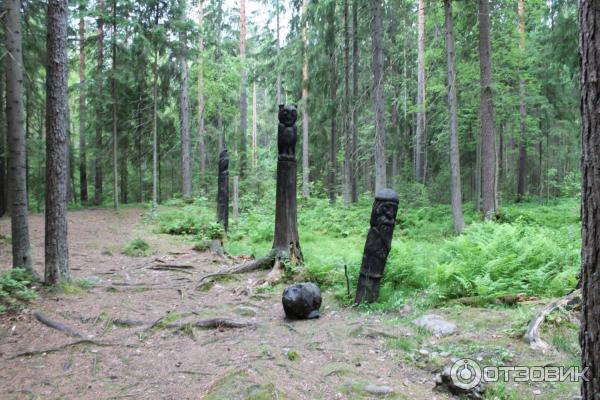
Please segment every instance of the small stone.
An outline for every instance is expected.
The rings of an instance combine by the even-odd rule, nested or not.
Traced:
[[[419,354],[426,356],[429,355],[429,351],[428,351],[425,349],[420,349],[419,352]]]
[[[535,391],[534,389],[532,393],[535,395],[541,395],[541,390],[536,389]]]
[[[412,313],[413,309],[410,305],[406,304],[405,303],[398,311],[398,313],[401,318],[403,318],[407,316]]]
[[[369,384],[364,387],[364,390],[368,393],[376,395],[386,395],[394,392],[394,391],[391,387],[387,386],[381,386]]]
[[[416,320],[412,323],[425,329],[436,336],[446,336],[454,333],[457,331],[457,327],[454,323],[444,320],[441,316],[434,314],[427,314]]]

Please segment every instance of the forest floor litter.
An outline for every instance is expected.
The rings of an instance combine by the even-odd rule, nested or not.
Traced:
[[[571,331],[563,331],[564,341],[552,340],[553,347],[543,352],[529,347],[521,337],[530,316],[547,303],[536,300],[525,301],[516,307],[477,308],[456,304],[430,311],[457,329],[440,338],[411,323],[423,314],[409,308],[383,313],[344,307],[325,289],[320,319],[297,321],[286,320],[281,302],[282,284],[258,287],[254,284],[265,278],[266,270],[222,277],[199,285],[202,277],[245,260],[238,258],[225,258],[209,252],[194,252],[191,244],[169,235],[152,233],[142,220],[144,209],[126,208],[117,211],[101,209],[69,212],[70,255],[74,281],[70,291],[58,292],[44,291],[20,312],[0,314],[0,398],[5,399],[327,399],[452,399],[450,394],[435,390],[435,375],[456,358],[469,357],[487,364],[526,365],[570,365],[576,357],[567,350]],[[572,398],[578,393],[577,384],[507,383],[510,388],[495,388],[521,394],[519,398],[552,399]],[[43,275],[43,215],[32,215],[30,220],[35,271]],[[149,243],[154,252],[145,258],[122,255],[122,247],[131,239],[140,237]],[[10,265],[10,244],[0,241],[0,270]],[[0,220],[0,235],[10,234],[8,219]]]

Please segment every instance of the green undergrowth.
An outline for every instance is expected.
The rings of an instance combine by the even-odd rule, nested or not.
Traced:
[[[150,246],[147,242],[143,240],[138,238],[139,239],[134,239],[128,242],[122,249],[122,253],[128,256],[135,257],[142,257],[149,256],[152,252]]]
[[[470,204],[464,204],[466,228],[462,235],[454,235],[450,207],[446,205],[400,206],[395,233],[382,284],[379,302],[369,308],[376,310],[394,309],[406,304],[426,307],[440,304],[447,300],[464,297],[481,297],[483,302],[508,294],[525,294],[540,297],[562,296],[576,285],[579,266],[580,228],[578,199],[556,199],[546,205],[538,202],[504,204],[494,222],[481,222],[481,216],[473,211]],[[352,294],[356,285],[373,201],[365,195],[358,203],[346,207],[340,202],[332,206],[327,199],[298,199],[299,234],[307,272],[312,279],[335,292],[340,300],[348,303],[345,272],[346,265]],[[244,203],[243,198],[241,204],[252,204],[251,208],[241,212],[238,221],[231,221],[228,237],[225,243],[227,252],[236,255],[244,254],[259,257],[268,252],[272,244],[274,212],[272,199]],[[164,233],[188,235],[192,240],[210,239],[223,233],[214,227],[214,205],[201,198],[190,204],[175,200],[158,211],[158,229]]]
[[[4,271],[0,275],[0,314],[1,314],[7,311],[13,311],[18,309],[23,306],[26,302],[36,298],[37,294],[32,285],[34,278],[29,272],[24,269],[19,268],[15,268]]]

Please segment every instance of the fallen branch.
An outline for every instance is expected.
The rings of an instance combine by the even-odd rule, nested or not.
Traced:
[[[21,357],[38,355],[42,354],[46,354],[58,352],[73,346],[82,345],[92,345],[101,347],[118,346],[125,346],[121,344],[112,343],[108,342],[103,342],[87,339],[82,339],[72,342],[70,342],[60,346],[41,350],[34,350],[18,353],[14,355],[7,358],[9,360]]]
[[[77,337],[82,337],[82,335],[73,329],[59,322],[53,320],[48,317],[39,311],[35,311],[33,315],[38,321],[47,326],[51,328],[62,332],[70,336]]]
[[[576,299],[581,298],[581,291],[580,289],[574,291],[566,296],[552,302],[540,310],[538,314],[530,321],[524,337],[525,342],[529,344],[531,348],[541,350],[548,350],[551,346],[540,337],[540,329],[541,325],[545,320],[548,315],[559,308],[572,304]]]
[[[235,274],[245,273],[261,269],[268,269],[272,267],[277,257],[277,250],[273,249],[265,256],[256,260],[243,263],[232,267],[228,267],[214,273],[208,274],[200,278],[199,283],[209,278],[214,278],[214,277],[230,275]]]

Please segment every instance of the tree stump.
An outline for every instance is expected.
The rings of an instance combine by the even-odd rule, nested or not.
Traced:
[[[355,303],[359,304],[363,302],[371,303],[377,300],[379,292],[380,284],[391,245],[399,201],[396,192],[390,189],[383,189],[376,194],[374,203],[371,214],[370,227],[367,237],[363,255],[359,279],[356,292]]]
[[[218,182],[217,205],[217,222],[223,226],[226,233],[228,229],[229,193],[229,187],[228,182],[229,171],[228,173],[229,163],[227,150],[223,150],[220,154],[218,168]]]
[[[297,168],[295,154],[295,147],[297,139],[297,132],[295,124],[297,119],[296,105],[279,105],[278,120],[278,154],[275,223],[273,249],[277,251],[279,257],[287,258],[294,262],[302,262],[303,258],[300,246],[297,225],[297,213],[296,192]]]

